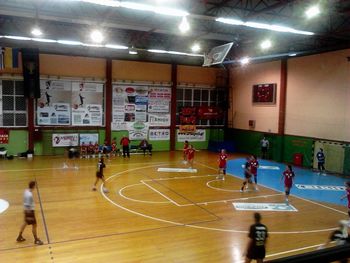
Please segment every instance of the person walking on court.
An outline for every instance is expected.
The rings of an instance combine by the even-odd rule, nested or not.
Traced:
[[[124,135],[121,139],[120,144],[121,146],[122,144],[123,154],[124,159],[127,156],[129,159],[130,157],[129,147],[130,141],[128,137]]]
[[[189,147],[185,150],[186,156],[186,158],[189,164],[191,170],[192,169],[193,169],[194,158],[195,152],[196,151],[193,146],[194,145],[189,145]]]
[[[252,182],[251,178],[252,176],[250,164],[250,159],[248,156],[246,159],[246,162],[244,166],[244,176],[245,178],[243,182],[242,186],[240,190],[240,192],[243,192],[245,187],[248,188],[248,183],[251,184]]]
[[[325,156],[322,148],[320,148],[316,155],[318,162],[318,166],[319,174],[323,173],[325,170],[324,163],[325,165]]]
[[[350,219],[350,181],[346,181],[348,182],[345,182],[346,190],[345,189],[346,193],[341,197],[341,201],[342,200],[346,198],[348,199],[348,214]]]
[[[265,135],[262,140],[260,142],[261,149],[262,159],[266,159],[268,155],[269,143],[270,142],[266,139]]]
[[[263,262],[264,259],[266,254],[266,250],[265,246],[268,236],[268,231],[267,227],[263,224],[261,222],[261,215],[258,213],[254,213],[254,216],[255,224],[251,225],[250,227],[248,236],[250,239],[247,246],[245,263],[250,263],[253,259],[257,262],[259,263]]]
[[[257,172],[259,165],[259,161],[258,163],[257,157],[256,155],[252,155],[251,159],[250,160],[250,165],[251,169],[250,169],[252,174],[254,178],[255,188],[255,190],[258,190],[257,181]]]
[[[187,164],[187,154],[186,152],[189,147],[189,142],[186,140],[185,140],[183,148],[183,163],[186,164]]]
[[[105,186],[105,181],[104,177],[103,170],[106,166],[103,158],[100,158],[98,164],[97,163],[96,179],[94,185],[92,189],[94,191],[98,190],[97,189],[96,187],[99,180],[102,180]],[[108,193],[109,192],[107,188],[104,186],[102,190],[103,190],[104,193]]]
[[[288,200],[290,193],[290,189],[291,189],[293,184],[293,180],[295,176],[294,171],[293,173],[292,167],[291,165],[287,165],[287,169],[283,172],[281,179],[281,180],[284,178],[285,197],[285,201],[288,206],[289,204],[289,198]]]
[[[218,160],[219,166],[217,179],[225,180],[226,171],[227,161],[228,156],[225,149],[222,149],[219,156]],[[221,175],[222,172],[222,177]]]
[[[39,245],[43,245],[43,243],[37,236],[37,225],[34,208],[35,208],[33,196],[33,190],[34,190],[36,186],[36,182],[34,181],[30,181],[29,184],[29,188],[25,190],[23,195],[24,215],[24,222],[20,229],[20,230],[19,234],[17,238],[17,242],[22,242],[26,240],[23,236],[23,232],[25,229],[27,225],[32,225],[32,231],[34,238],[34,244]]]

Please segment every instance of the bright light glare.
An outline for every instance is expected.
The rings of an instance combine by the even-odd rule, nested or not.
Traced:
[[[52,43],[56,43],[57,41],[52,39],[48,39],[38,38],[31,38],[31,40],[39,42]]]
[[[31,38],[19,36],[7,36],[5,35],[4,37],[9,39],[20,40],[31,40]]]
[[[238,20],[234,19],[222,18],[217,18],[216,21],[219,22],[232,25],[241,25],[254,28],[262,29],[280,32],[285,32],[297,34],[310,35],[314,35],[314,33],[313,32],[297,30],[293,28],[279,25],[268,24],[255,22],[249,21],[245,22]]]
[[[32,35],[37,36],[41,36],[43,34],[41,30],[39,29],[41,28],[33,28],[31,32]]]
[[[78,0],[78,1],[94,4],[107,6],[114,7],[119,7],[120,5],[120,1],[106,0]]]
[[[61,44],[70,45],[82,45],[83,43],[78,41],[64,40],[57,40],[57,43]]]
[[[167,53],[167,51],[166,50],[152,49],[148,49],[149,52],[156,53]]]
[[[128,49],[128,47],[126,46],[120,45],[110,44],[106,44],[105,46],[106,48],[117,49]]]
[[[309,8],[305,11],[305,14],[307,18],[312,18],[320,14],[320,11],[319,6],[315,5],[316,6],[313,6]]]
[[[271,41],[269,40],[263,40],[265,41],[261,42],[260,47],[263,49],[269,49],[272,45]]]
[[[200,51],[201,49],[200,45],[198,43],[194,43],[192,47],[191,48],[192,51],[195,52],[195,53]]]
[[[144,4],[135,3],[131,2],[121,2],[120,5],[122,7],[136,10],[149,11],[153,11],[154,9],[154,7],[150,5]]]
[[[245,57],[241,59],[240,62],[242,65],[245,65],[249,63],[250,61],[251,60],[247,57]]]
[[[172,8],[158,7],[154,7],[154,12],[160,14],[171,16],[185,16],[189,15],[189,13],[185,11],[177,9]]]
[[[189,32],[190,26],[188,22],[186,17],[184,16],[182,19],[181,23],[179,25],[179,29],[181,33],[186,33],[188,30]]]
[[[139,53],[134,49],[130,49],[129,52],[129,54],[133,55],[137,55]]]
[[[102,42],[104,38],[102,34],[99,30],[93,30],[90,35],[91,40],[95,43],[100,43]]]

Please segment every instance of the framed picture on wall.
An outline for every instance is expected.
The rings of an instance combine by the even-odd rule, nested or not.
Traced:
[[[272,83],[268,84],[259,84],[253,85],[252,96],[252,100],[253,104],[276,104],[276,90],[277,84],[275,83]]]

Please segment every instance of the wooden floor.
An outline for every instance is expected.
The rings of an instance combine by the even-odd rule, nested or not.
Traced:
[[[256,192],[239,193],[241,180],[230,176],[224,182],[215,180],[217,155],[206,151],[196,152],[195,167],[198,173],[180,173],[158,172],[157,168],[186,168],[181,161],[181,152],[169,152],[156,153],[152,156],[133,155],[130,159],[116,157],[106,161],[105,175],[110,193],[105,195],[99,191],[95,192],[90,189],[95,179],[96,159],[81,159],[69,164],[71,169],[62,169],[64,157],[36,157],[32,160],[23,159],[7,160],[0,160],[0,199],[8,200],[10,207],[0,215],[0,262],[119,262],[240,262],[248,240],[246,231],[252,222],[252,212],[235,210],[232,205],[233,200],[241,202],[283,202],[284,198],[281,193],[262,187]],[[331,229],[336,227],[339,220],[347,217],[331,208],[347,212],[346,208],[328,204],[323,205],[291,196],[291,202],[299,212],[262,212],[263,222],[269,227],[270,235],[267,250],[269,259],[300,253],[316,249],[318,245],[326,241]],[[22,194],[30,180],[37,180],[38,189],[34,194],[38,224],[38,232],[45,245],[41,246],[34,246],[30,227],[26,229],[24,235],[27,241],[17,244],[15,239],[23,219]],[[80,169],[73,169],[76,164]]]

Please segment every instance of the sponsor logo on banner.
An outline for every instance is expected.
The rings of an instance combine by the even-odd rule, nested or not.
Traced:
[[[52,134],[52,146],[55,147],[61,147],[74,146],[78,146],[79,139],[79,135],[77,134]]]
[[[156,101],[158,102],[149,101],[148,108],[148,112],[157,113],[169,113],[170,105],[169,101]]]
[[[183,142],[187,140],[188,141],[205,141],[206,139],[206,130],[202,129],[197,129],[196,132],[192,133],[183,133],[179,131],[181,130],[177,130],[177,141],[179,142]]]
[[[182,133],[195,133],[196,131],[196,125],[180,125],[179,130]]]
[[[113,131],[128,130],[128,127],[127,122],[121,121],[123,122],[112,122],[111,124],[111,128]]]
[[[91,141],[94,145],[97,141],[98,142],[99,135],[97,134],[79,134],[79,143],[81,146],[84,142],[85,145],[89,145],[89,144]]]
[[[170,114],[149,114],[149,125],[152,126],[170,126]]]
[[[147,139],[148,131],[148,124],[146,123],[140,122],[137,122],[133,123],[128,123],[129,139],[132,140],[138,140]]]
[[[150,129],[149,132],[149,140],[153,141],[166,140],[170,140],[170,129]]]
[[[197,108],[197,117],[200,119],[218,119],[223,117],[223,111],[219,107],[207,106],[201,106]]]
[[[344,186],[338,186],[320,185],[311,185],[295,184],[295,185],[298,189],[309,190],[318,190],[335,191],[345,191],[346,189],[346,187]]]
[[[285,204],[286,203],[232,203],[232,204],[236,210],[243,211],[268,211],[287,212],[294,212],[298,211],[294,206]]]
[[[9,131],[6,129],[0,129],[0,144],[8,144],[9,138]]]

